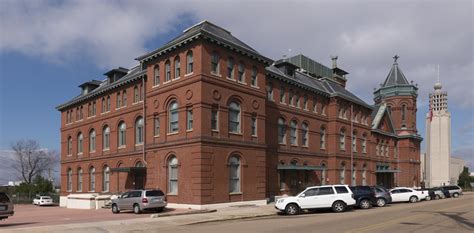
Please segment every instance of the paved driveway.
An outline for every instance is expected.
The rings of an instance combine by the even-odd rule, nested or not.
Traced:
[[[100,221],[119,220],[150,217],[150,214],[145,213],[143,214],[137,215],[131,212],[122,212],[119,214],[112,214],[110,209],[89,210],[73,209],[61,208],[57,206],[42,206],[42,207],[31,205],[15,205],[15,212],[14,216],[0,222],[0,231],[3,229],[7,229],[27,227],[62,224],[94,222]],[[165,211],[173,211],[173,209],[165,209]]]

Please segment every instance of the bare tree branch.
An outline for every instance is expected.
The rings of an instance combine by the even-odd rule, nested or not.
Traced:
[[[25,183],[30,184],[36,175],[40,175],[49,169],[53,168],[58,161],[56,152],[41,149],[39,143],[34,140],[21,140],[12,144],[12,148],[14,152],[14,157],[12,160],[13,163],[12,168],[15,170]]]

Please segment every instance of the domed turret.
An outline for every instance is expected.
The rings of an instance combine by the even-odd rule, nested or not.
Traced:
[[[440,82],[436,82],[434,86],[435,91],[436,90],[440,90],[442,88],[442,84]]]

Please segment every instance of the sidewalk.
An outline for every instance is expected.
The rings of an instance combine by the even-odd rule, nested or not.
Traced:
[[[140,218],[134,219],[105,221],[71,224],[20,228],[12,229],[0,229],[3,232],[43,232],[47,233],[60,232],[86,232],[90,233],[101,232],[122,232],[145,231],[151,231],[155,232],[161,229],[166,230],[170,230],[177,227],[185,225],[190,225],[202,223],[252,218],[269,216],[273,216],[277,214],[273,204],[262,206],[253,206],[246,205],[229,207],[215,210],[202,211],[202,214],[192,210],[186,211],[190,214],[185,215],[181,211],[175,215],[171,214],[148,214],[149,218]]]

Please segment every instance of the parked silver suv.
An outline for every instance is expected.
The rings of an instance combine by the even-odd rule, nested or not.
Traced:
[[[458,187],[460,186],[452,185],[454,186],[444,186],[440,187],[441,189],[446,190],[449,192],[451,198],[452,197],[456,198],[463,194],[462,192],[462,188]]]
[[[123,194],[116,199],[112,199],[112,212],[115,214],[121,211],[126,210],[133,210],[135,214],[140,214],[144,210],[154,210],[160,212],[166,207],[167,203],[165,194],[161,190],[157,189],[158,190],[135,190],[129,191]]]
[[[6,219],[14,214],[14,206],[7,194],[3,192],[0,192],[0,220]]]

